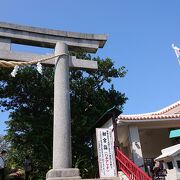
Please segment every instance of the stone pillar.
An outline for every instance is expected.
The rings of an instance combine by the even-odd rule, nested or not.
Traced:
[[[71,166],[71,161],[72,157],[71,152],[71,132],[70,111],[70,105],[69,84],[69,63],[67,54],[62,56],[56,59],[55,64],[54,88],[54,119],[53,140],[53,169],[66,168],[70,168]],[[58,42],[56,45],[55,50],[55,55],[63,53],[68,53],[68,48],[66,44]]]
[[[63,55],[56,59],[55,64],[54,90],[54,118],[53,141],[53,169],[52,169],[47,173],[46,178],[48,180],[56,180],[72,178],[80,178],[79,175],[79,170],[74,168],[73,170],[72,166],[71,137],[71,130],[70,109],[70,105],[69,82],[69,59],[67,55]],[[58,42],[56,45],[55,50],[55,55],[60,54],[67,54],[68,52],[68,48],[66,44],[62,42]]]
[[[138,127],[134,126],[130,126],[129,129],[129,138],[131,150],[132,156],[134,162],[137,166],[141,166],[145,164],[144,163],[142,152],[140,140],[139,136]],[[141,167],[142,170],[144,170],[144,167]]]

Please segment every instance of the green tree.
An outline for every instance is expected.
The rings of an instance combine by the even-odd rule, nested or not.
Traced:
[[[4,135],[0,135],[0,151],[5,150],[7,151],[9,147],[9,144],[5,139]]]
[[[14,79],[9,75],[11,70],[2,68],[0,70],[0,104],[3,110],[10,110],[10,120],[7,121],[8,129],[6,138],[11,144],[11,154],[9,160],[12,163],[16,162],[16,166],[22,166],[24,157],[28,153],[33,160],[34,168],[37,172],[38,180],[42,178],[51,166],[52,158],[52,142],[53,112],[53,88],[54,68],[50,67],[43,67],[43,75],[38,74],[34,66],[22,68]],[[125,77],[126,71],[124,67],[118,69],[114,67],[114,64],[110,58],[102,59],[98,57],[92,59],[90,55],[81,53],[76,55],[77,57],[94,60],[98,61],[99,68],[98,71],[93,71],[71,70],[70,75],[71,116],[72,118],[72,138],[73,160],[73,165],[80,168],[83,177],[89,177],[93,168],[91,152],[92,147],[90,138],[87,135],[88,130],[95,122],[106,110],[115,105],[119,107],[122,111],[122,105],[125,103],[126,99],[125,95],[114,89],[112,81],[113,78]]]

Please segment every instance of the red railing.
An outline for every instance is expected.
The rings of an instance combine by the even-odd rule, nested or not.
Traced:
[[[120,170],[131,180],[151,180],[151,178],[135,164],[124,155],[119,149],[119,148],[116,147],[116,157],[118,170]]]

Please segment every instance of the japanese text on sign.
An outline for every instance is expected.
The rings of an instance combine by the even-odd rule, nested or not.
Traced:
[[[112,136],[112,130],[107,128],[97,128],[96,131],[97,146],[98,156],[99,171],[100,177],[116,177],[117,175],[116,163],[115,159],[113,143]]]

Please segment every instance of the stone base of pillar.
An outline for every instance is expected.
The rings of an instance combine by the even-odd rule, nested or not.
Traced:
[[[46,180],[68,180],[73,179],[71,180],[76,179],[81,179],[81,178],[79,174],[79,169],[75,168],[69,168],[65,169],[52,169],[47,172],[46,176]]]
[[[68,168],[66,169],[52,169],[47,172],[46,176],[46,180],[82,180],[79,174],[79,169],[75,168]],[[119,180],[119,177],[115,177],[113,178],[104,178],[98,179],[100,178],[96,179],[82,179],[85,180]]]
[[[120,180],[120,178],[118,177],[114,177],[110,178],[106,178],[94,179],[90,179],[93,180]],[[84,180],[84,179],[83,178],[83,180]]]
[[[91,179],[83,179],[84,180],[124,180],[126,179],[121,179],[118,177],[113,177],[111,178],[105,178]],[[82,179],[81,179],[81,180],[82,180]]]

